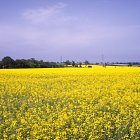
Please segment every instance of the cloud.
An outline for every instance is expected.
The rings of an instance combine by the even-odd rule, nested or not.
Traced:
[[[46,24],[44,23],[52,22],[59,18],[60,20],[64,19],[62,20],[68,20],[71,18],[68,16],[64,18],[63,13],[64,8],[67,6],[66,4],[62,3],[58,3],[58,4],[51,6],[45,7],[34,9],[30,9],[26,10],[22,13],[22,17],[28,21],[35,24],[41,23]]]

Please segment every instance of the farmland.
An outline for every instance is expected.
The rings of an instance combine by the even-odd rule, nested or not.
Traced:
[[[112,140],[125,139],[140,140],[140,68],[136,67],[108,67],[104,68],[99,66],[91,68],[73,68],[27,69],[1,69],[0,72],[0,139],[19,139],[17,140],[26,139],[54,139],[58,140],[73,139],[91,139],[95,140],[112,139]]]

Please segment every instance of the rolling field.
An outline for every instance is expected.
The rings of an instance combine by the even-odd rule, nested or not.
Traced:
[[[78,139],[85,140],[125,140],[139,140],[140,138],[140,68],[128,67],[94,67],[92,68],[75,68],[43,69],[6,69],[0,70],[0,139],[5,140],[23,140],[29,139],[34,140],[38,139],[43,140],[60,140],[74,140]]]

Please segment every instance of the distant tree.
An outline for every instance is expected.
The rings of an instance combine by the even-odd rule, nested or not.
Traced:
[[[64,63],[57,62],[56,65],[58,68],[63,68],[65,63],[63,62]]]
[[[21,59],[17,59],[15,62],[16,64],[16,68],[29,68],[30,67],[27,61],[28,60],[23,59],[19,60]]]
[[[64,67],[64,64],[62,63],[50,62],[46,62],[42,60],[39,61],[34,59],[35,58],[27,59],[28,60],[24,59],[17,59],[15,62],[11,57],[7,56],[3,58],[1,62],[0,60],[0,68],[51,68]]]
[[[133,63],[129,62],[128,65],[128,67],[132,67]]]
[[[3,68],[14,68],[15,66],[15,61],[9,56],[7,56],[3,58],[2,61]]]
[[[64,63],[66,64],[64,65],[71,65],[71,62],[68,60],[67,59]]]
[[[28,59],[30,60],[28,61],[30,65],[30,67],[34,68],[38,68],[40,65],[39,66],[39,61],[37,60],[34,59],[36,58],[30,58],[32,59]]]
[[[36,60],[34,59],[28,59],[27,62],[30,68],[35,68],[36,66]]]
[[[0,60],[0,68],[2,68],[2,62]]]
[[[75,61],[72,61],[72,65],[74,68],[76,64]]]
[[[88,60],[85,60],[84,64],[86,65],[90,64]]]

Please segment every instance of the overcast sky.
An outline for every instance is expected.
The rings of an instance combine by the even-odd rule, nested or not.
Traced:
[[[22,58],[33,58],[46,60],[51,61],[60,61],[62,55],[63,61],[68,60],[82,61],[88,60],[91,62],[101,62],[101,56],[104,55],[104,61],[108,61],[112,62],[121,61],[125,62],[130,61],[140,61],[140,0],[0,0],[0,60],[5,56],[10,56],[15,59]]]

